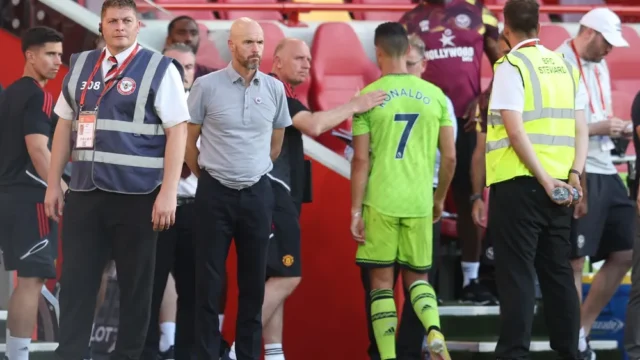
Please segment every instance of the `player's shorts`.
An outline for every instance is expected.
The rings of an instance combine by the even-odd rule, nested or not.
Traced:
[[[636,212],[633,202],[629,199],[627,190],[621,178],[616,174],[611,175],[593,174],[587,173],[587,191],[588,211],[584,217],[573,221],[571,233],[572,249],[572,258],[580,258],[588,255],[592,262],[606,259],[610,253],[628,250],[633,248],[635,230]]]
[[[292,197],[282,185],[272,181],[272,185],[274,196],[274,209],[272,217],[272,232],[268,249],[267,268],[267,277],[301,277],[301,245],[300,236],[299,213]]]
[[[476,144],[476,131],[465,132],[464,127],[468,119],[458,118],[457,123],[456,152],[456,167],[453,179],[451,185],[457,192],[462,192],[470,195],[471,191],[471,186],[470,173],[472,157]],[[468,203],[468,196],[464,196],[467,198]],[[456,121],[456,119],[451,120]]]
[[[363,213],[363,218],[365,226],[365,243],[358,246],[356,257],[356,264],[365,267],[389,267],[397,264],[405,268],[418,273],[427,273],[432,264],[432,246],[433,242],[432,231],[433,225],[431,216],[414,218],[401,218],[389,216],[380,213],[370,206],[364,206]]]
[[[46,216],[43,203],[25,200],[18,194],[0,193],[0,242],[0,246],[2,250],[4,266],[7,271],[16,270],[19,277],[32,278],[55,279],[57,274],[55,264],[58,247],[58,232],[57,223]]]

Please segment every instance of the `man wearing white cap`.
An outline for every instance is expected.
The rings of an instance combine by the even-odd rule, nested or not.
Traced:
[[[581,308],[581,327],[578,347],[582,357],[588,360],[595,360],[595,355],[588,345],[587,336],[595,320],[612,296],[631,265],[636,216],[633,202],[629,199],[627,191],[612,161],[611,154],[614,145],[611,139],[631,135],[631,123],[615,117],[612,111],[611,86],[609,71],[604,58],[614,47],[629,47],[628,43],[622,36],[621,21],[615,13],[606,8],[596,8],[587,13],[580,21],[579,32],[575,38],[567,40],[557,50],[579,69],[588,94],[588,102],[585,109],[590,138],[586,165],[581,180],[587,201],[582,201],[575,209],[571,235],[572,247],[572,264],[578,293],[582,296],[582,276],[585,257],[589,256],[591,262],[606,260],[593,280],[590,291]]]

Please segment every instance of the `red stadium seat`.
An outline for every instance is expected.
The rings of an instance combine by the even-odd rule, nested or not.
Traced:
[[[184,15],[189,16],[197,20],[215,20],[215,17],[212,11],[184,10],[172,10],[171,14],[167,14],[161,11],[157,11],[156,15],[158,19],[170,20],[178,16]],[[211,2],[208,0],[155,0],[155,3],[161,7],[167,4],[205,4]]]
[[[220,57],[219,52],[214,43],[209,39],[208,34],[208,28],[202,24],[198,24],[200,35],[200,42],[198,52],[196,58],[196,63],[215,69],[220,69],[226,67],[227,63]]]
[[[311,70],[311,86],[309,102],[313,110],[327,110],[346,103],[354,96],[356,92],[380,77],[380,71],[368,58],[356,34],[348,23],[328,22],[320,25],[316,30],[311,51],[313,62]],[[317,138],[322,144],[342,155],[344,154],[345,144],[339,139],[328,132]],[[350,131],[350,121],[342,123],[339,127]]]
[[[262,11],[240,10],[235,10],[231,11],[227,11],[219,12],[221,19],[232,20],[242,17],[248,17],[255,20],[259,21],[264,20],[282,20],[282,14],[278,11]],[[218,3],[235,4],[276,4],[279,2],[276,0],[219,0]]]
[[[274,52],[277,45],[285,36],[280,26],[272,22],[259,22],[264,32],[264,41],[265,39],[263,54],[260,66],[260,70],[265,73],[271,73],[274,57]]]
[[[612,90],[612,100],[613,112],[614,116],[624,120],[631,120],[631,109],[635,94],[623,91],[617,90]]]
[[[353,13],[355,21],[356,20],[383,21],[398,21],[403,14],[402,12],[388,11],[370,11],[368,12],[355,12]],[[391,0],[393,1],[385,0],[352,0],[351,2],[355,4],[384,4],[386,5],[391,3],[401,5],[407,5],[412,4],[412,0]]]
[[[638,66],[638,51],[640,51],[640,37],[636,31],[630,26],[622,25],[623,37],[629,42],[630,47],[626,48],[614,48],[606,58],[611,77],[613,89],[629,93],[635,95],[640,88],[640,66]]]
[[[548,13],[540,13],[539,16],[539,22],[542,23],[549,23],[552,21],[551,20]],[[486,5],[505,5],[507,1],[508,0],[491,0],[491,2],[485,2]],[[501,22],[504,22],[504,17],[502,11],[500,11],[495,14]],[[540,5],[544,5],[544,2],[541,0],[537,0],[537,1]]]
[[[541,30],[539,36],[541,44],[547,48],[551,50],[555,50],[566,40],[571,38],[570,34],[563,26],[559,25],[550,24],[541,25]]]

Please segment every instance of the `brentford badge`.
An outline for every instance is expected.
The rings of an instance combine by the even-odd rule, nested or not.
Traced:
[[[132,78],[126,77],[124,78],[118,82],[117,87],[118,92],[122,95],[129,95],[133,93],[135,91],[136,87],[136,83]]]
[[[460,14],[456,16],[455,21],[456,25],[461,28],[469,28],[471,24],[471,18],[466,14]]]

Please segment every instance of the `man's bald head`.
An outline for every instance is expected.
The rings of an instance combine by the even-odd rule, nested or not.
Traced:
[[[241,66],[249,70],[256,70],[259,66],[263,51],[264,45],[264,35],[261,26],[255,21],[249,18],[244,17],[236,20],[231,25],[228,43],[229,49],[233,57],[233,61],[238,63]]]
[[[308,47],[305,42],[296,38],[292,38],[288,37],[290,38],[285,38],[280,41],[277,45],[274,52],[274,58],[279,56],[282,53],[286,53],[287,51],[291,52],[292,49],[299,49],[302,47],[306,47],[308,50]]]
[[[308,45],[302,40],[294,38],[285,38],[278,43],[274,52],[273,72],[283,81],[295,86],[303,82],[308,78],[309,74],[311,59],[310,51]]]
[[[247,17],[243,17],[238,19],[233,22],[230,28],[230,39],[241,38],[248,34],[255,33],[261,33],[262,35],[263,31],[260,25],[254,20]]]

